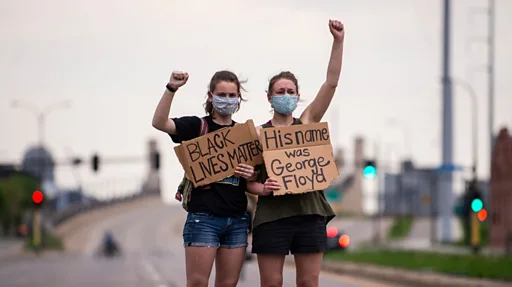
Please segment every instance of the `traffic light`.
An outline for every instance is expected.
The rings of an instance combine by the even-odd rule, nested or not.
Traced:
[[[484,203],[482,200],[482,195],[477,182],[475,178],[469,182],[468,189],[468,195],[470,204],[469,208],[470,212],[469,217],[469,226],[470,236],[469,241],[470,245],[475,253],[479,252],[481,245],[481,222],[485,221],[487,217],[487,212],[485,208]]]
[[[32,197],[32,201],[34,205],[34,207],[40,207],[43,203],[44,199],[44,195],[41,191],[37,190],[33,192]]]
[[[99,168],[99,156],[96,154],[94,154],[92,158],[92,168],[94,172],[97,172]]]
[[[363,169],[363,176],[366,178],[372,179],[376,177],[377,173],[377,168],[375,160],[365,160],[365,163]]]
[[[153,155],[153,167],[155,170],[159,170],[160,166],[160,156],[159,152],[154,152]]]
[[[476,198],[472,200],[471,204],[471,208],[473,212],[477,212],[481,211],[483,207],[483,203],[481,199],[477,198]]]
[[[477,214],[477,216],[478,220],[482,222],[483,220],[484,222],[487,217],[487,211],[485,208],[481,193],[477,185],[476,181],[472,181],[469,185],[469,192],[471,200],[471,202],[470,207],[472,212]]]

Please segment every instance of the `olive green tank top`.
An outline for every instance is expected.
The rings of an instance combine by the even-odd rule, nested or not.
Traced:
[[[288,194],[276,196],[271,195],[267,196],[259,196],[253,225],[255,227],[261,224],[266,223],[293,216],[308,215],[319,215],[324,217],[327,223],[335,217],[335,214],[325,197],[324,191],[314,191],[300,194]],[[258,174],[258,182],[264,183],[268,177],[264,164],[255,167],[260,174]],[[262,128],[266,128],[273,127],[270,121],[262,125]],[[301,119],[294,119],[293,125],[302,124]]]

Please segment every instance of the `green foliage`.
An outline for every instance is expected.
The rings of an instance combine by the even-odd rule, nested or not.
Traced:
[[[388,238],[391,239],[400,239],[404,238],[409,235],[410,231],[411,231],[414,220],[411,216],[406,216],[404,217],[398,217],[394,219],[393,223],[390,228],[388,234]]]
[[[61,239],[55,235],[49,232],[43,232],[43,237],[42,241],[44,242],[43,250],[62,250],[65,248]],[[32,237],[27,237],[25,244],[25,249],[30,250],[35,250],[35,246],[34,246]]]
[[[23,211],[31,208],[32,203],[31,198],[33,191],[39,188],[38,181],[34,178],[27,175],[14,173],[7,178],[0,179],[0,220],[5,231],[7,231],[13,227],[16,218],[21,218]]]

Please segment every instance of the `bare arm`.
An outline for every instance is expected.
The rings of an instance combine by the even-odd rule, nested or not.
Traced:
[[[175,92],[166,89],[161,98],[155,110],[152,122],[152,126],[157,129],[164,132],[174,135],[176,134],[176,128],[175,124],[173,120],[169,118],[170,110],[175,93],[178,89],[180,87],[184,85],[188,79],[188,74],[180,72],[173,72],[169,81],[169,85]]]
[[[247,184],[247,192],[251,194],[259,196],[264,196],[269,194],[267,193],[265,193],[265,185],[255,181],[248,181]]]
[[[161,131],[174,135],[176,134],[176,128],[175,124],[173,120],[169,118],[170,110],[172,102],[174,97],[174,93],[166,89],[161,98],[157,106],[153,117],[152,124],[153,127]]]
[[[338,21],[330,21],[329,26],[334,39],[327,71],[326,80],[322,85],[317,95],[310,105],[305,109],[300,118],[303,123],[316,123],[321,121],[331,102],[336,90],[340,77],[342,66],[343,49],[344,41],[344,26]]]
[[[247,184],[247,192],[258,196],[266,196],[270,194],[274,191],[276,191],[280,189],[280,185],[279,184],[276,180],[272,178],[268,178],[265,182],[264,184],[260,183],[256,181],[248,181]]]

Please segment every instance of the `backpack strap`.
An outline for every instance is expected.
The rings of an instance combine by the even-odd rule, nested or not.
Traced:
[[[203,118],[199,118],[201,119],[200,132],[199,136],[202,136],[208,133],[208,123],[204,117]]]
[[[182,180],[178,187],[176,195],[175,194],[176,199],[182,202],[182,207],[186,210],[188,210],[188,203],[190,202],[191,198],[191,192],[193,188],[193,184],[185,177],[187,176],[183,176]],[[199,136],[202,136],[208,133],[208,123],[204,117],[200,118],[201,122],[200,127],[200,131]]]

